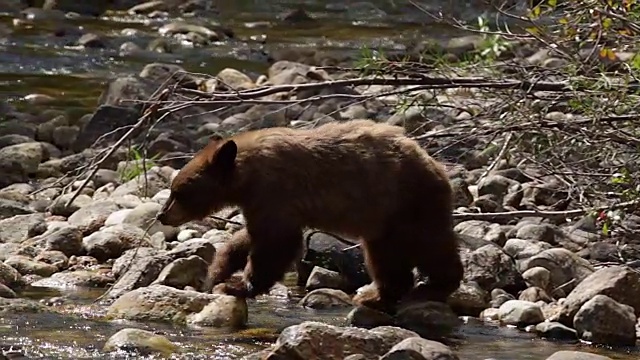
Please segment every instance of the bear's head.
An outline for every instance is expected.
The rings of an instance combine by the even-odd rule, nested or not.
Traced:
[[[237,145],[233,140],[226,140],[218,136],[212,136],[208,144],[196,154],[179,172],[172,182],[169,197],[156,218],[164,225],[177,226],[193,220],[198,220],[203,218],[227,205],[233,181],[233,176],[236,163]]]

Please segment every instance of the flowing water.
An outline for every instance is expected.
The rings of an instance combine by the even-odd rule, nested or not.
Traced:
[[[235,40],[202,48],[183,48],[169,54],[152,53],[136,56],[119,57],[118,48],[125,40],[143,44],[158,36],[157,27],[171,20],[112,13],[97,19],[75,19],[39,21],[30,27],[13,27],[14,16],[0,13],[0,95],[26,112],[57,108],[76,115],[92,112],[108,78],[137,73],[149,62],[170,62],[182,65],[189,71],[213,74],[226,67],[236,68],[255,77],[269,67],[259,55],[263,46],[268,49],[303,46],[355,54],[364,46],[387,50],[402,49],[409,39],[422,36],[441,37],[462,35],[453,29],[438,25],[406,2],[389,0],[362,2],[305,0],[305,9],[320,20],[318,26],[310,28],[260,25],[276,20],[277,15],[302,3],[298,1],[234,1],[221,6],[218,18],[223,25],[231,27],[242,41]],[[180,346],[185,359],[232,359],[258,350],[273,342],[281,328],[307,320],[318,320],[337,325],[344,324],[347,311],[316,311],[300,309],[292,300],[269,298],[250,302],[249,329],[235,333],[220,330],[122,322],[111,322],[100,320],[105,309],[89,306],[102,290],[86,290],[67,293],[44,289],[28,289],[19,295],[36,299],[64,296],[67,302],[65,315],[55,314],[6,315],[0,319],[0,346],[5,350],[11,347],[22,349],[28,357],[44,359],[85,359],[112,358],[101,352],[104,341],[123,327],[137,327],[161,333]],[[471,323],[463,327],[452,345],[461,358],[466,360],[497,359],[541,360],[560,349],[575,349],[600,353],[615,359],[638,359],[638,350],[607,350],[584,345],[545,341],[516,329]],[[52,35],[61,24],[79,26],[105,36],[108,43],[107,49],[79,49],[68,46],[78,35],[58,36]],[[22,100],[24,96],[33,93],[51,95],[55,100],[40,108]],[[139,29],[134,38],[122,36],[122,29]]]

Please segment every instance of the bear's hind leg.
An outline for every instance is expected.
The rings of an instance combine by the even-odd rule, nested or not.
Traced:
[[[413,250],[406,247],[405,239],[401,238],[404,234],[400,231],[392,229],[379,238],[373,239],[365,239],[361,242],[364,251],[366,267],[377,289],[377,294],[373,292],[369,294],[356,295],[353,299],[355,303],[389,313],[394,313],[397,305],[404,296],[412,290],[414,284],[413,265],[407,253]]]
[[[423,239],[416,238],[424,244],[422,250],[415,253],[415,260],[416,266],[421,274],[428,276],[428,284],[417,288],[412,298],[424,301],[428,300],[433,301],[446,302],[449,296],[459,287],[464,275],[464,269],[459,251],[455,232],[452,229],[444,227],[440,224],[432,224],[425,233]]]
[[[276,226],[272,223],[267,226],[267,229],[255,229],[253,233],[253,241],[248,263],[245,268],[244,279],[248,297],[253,297],[268,292],[275,283],[283,279],[284,275],[296,258],[301,255],[302,247],[302,229],[290,226]]]
[[[246,266],[251,246],[251,238],[246,228],[244,228],[234,233],[231,239],[226,243],[217,251],[209,268],[209,272],[203,288],[204,292],[210,292],[214,286],[224,282],[228,279],[237,271],[241,270]]]

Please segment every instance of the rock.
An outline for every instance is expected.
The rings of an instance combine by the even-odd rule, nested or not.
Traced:
[[[59,197],[51,204],[50,209],[52,215],[56,215],[68,217],[84,206],[90,205],[94,200],[88,195],[84,194],[80,194],[74,199],[72,203],[67,206],[67,202],[74,196],[74,193],[67,193],[69,194],[64,194]]]
[[[100,272],[84,270],[76,270],[72,271],[59,272],[50,276],[36,281],[31,284],[33,286],[62,289],[89,288],[104,288],[115,281],[114,277],[104,273]]]
[[[188,316],[202,311],[208,304],[221,297],[226,297],[229,295],[213,294],[206,294],[194,291],[179,290],[165,285],[149,285],[151,286],[139,288],[124,294],[117,299],[109,307],[107,313],[107,317],[137,321],[170,322],[183,324],[187,322]]]
[[[167,255],[173,258],[173,259],[184,258],[191,256],[197,256],[204,260],[208,265],[212,262],[215,255],[216,250],[214,246],[211,242],[204,239],[194,238],[196,239],[191,239],[184,242],[180,243],[168,252]]]
[[[1,283],[0,284],[0,298],[17,298],[17,296],[15,292],[12,289],[5,285]]]
[[[560,287],[563,292],[549,295],[560,297],[574,289],[574,287],[594,272],[593,268],[589,262],[570,251],[562,248],[555,248],[546,250],[531,258],[526,263],[525,270],[537,267],[543,267],[550,271],[550,281],[548,286],[555,289]]]
[[[109,259],[120,257],[125,251],[137,247],[143,247],[151,245],[149,237],[145,234],[144,230],[129,224],[123,224],[107,227],[84,238],[83,244],[87,254],[96,258],[100,261],[105,261]]]
[[[499,224],[493,224],[487,221],[473,220],[469,220],[458,223],[453,229],[458,233],[483,239],[502,246],[506,243],[506,235]]]
[[[66,225],[56,229],[50,232],[46,232],[42,237],[46,243],[46,250],[55,251],[60,251],[69,257],[75,255],[82,255],[84,251],[82,233],[78,228]]]
[[[374,328],[380,326],[389,326],[394,325],[394,319],[390,315],[376,310],[368,307],[360,306],[356,306],[347,316],[347,323],[352,326],[369,329]]]
[[[251,79],[250,77],[243,73],[235,69],[230,68],[226,68],[217,73],[217,78],[221,80],[221,83],[217,81],[211,86],[207,84],[207,88],[209,91],[216,90],[227,89],[235,91],[245,90],[250,89],[255,87],[255,83]]]
[[[341,289],[349,293],[371,282],[371,280],[364,265],[364,257],[362,251],[359,247],[351,249],[347,251],[341,251],[350,246],[330,234],[317,231],[308,231],[305,235],[305,241],[308,245],[303,258],[297,265],[298,277],[298,285],[304,287],[311,272],[315,266],[334,271],[339,272],[344,278],[348,287]]]
[[[130,328],[126,328],[119,331],[108,339],[103,347],[102,351],[107,352],[113,352],[117,351],[121,352],[132,353],[139,356],[159,355],[165,357],[170,357],[174,352],[178,352],[179,348],[165,337],[146,330]]]
[[[499,309],[497,308],[487,308],[480,313],[479,318],[484,321],[499,321],[500,315]]]
[[[22,275],[37,275],[41,276],[46,277],[50,276],[58,271],[57,267],[53,265],[31,259],[28,257],[20,255],[14,255],[5,260],[5,264],[9,265],[18,271]]]
[[[37,142],[31,142],[27,143],[23,143],[9,146],[0,149],[0,159],[10,159],[17,162],[21,167],[20,171],[27,174],[34,174],[36,173],[41,162],[47,160],[48,154],[46,154],[43,146]],[[5,163],[7,160],[0,160],[0,163]]]
[[[412,337],[404,340],[395,345],[384,355],[379,360],[457,360],[459,359],[449,347],[439,342],[418,337]]]
[[[114,263],[112,271],[118,280],[113,286],[105,298],[109,300],[115,299],[129,291],[142,287],[146,287],[156,280],[161,272],[172,260],[170,257],[165,255],[163,251],[146,247],[148,248],[139,248],[128,250],[119,258]]]
[[[313,290],[304,296],[304,298],[300,300],[299,305],[305,307],[313,309],[342,308],[351,307],[353,304],[350,296],[342,291],[342,290],[326,288],[319,288],[314,290]]]
[[[23,280],[22,276],[16,269],[9,265],[3,262],[0,262],[0,283],[5,285],[14,290],[26,284],[24,280]]]
[[[162,175],[159,168],[153,167],[146,172],[146,174],[142,173],[134,178],[117,187],[111,195],[113,197],[118,197],[131,194],[141,197],[152,197],[160,191],[170,187],[169,180]]]
[[[355,327],[339,327],[312,321],[305,321],[300,324],[287,327],[282,331],[273,347],[264,359],[340,359],[353,354],[361,354],[369,358],[381,356],[387,352],[396,344],[407,338],[418,337],[417,333],[397,327],[383,326],[374,328],[369,330]]]
[[[469,253],[461,252],[463,262],[465,270],[465,281],[470,282],[476,282],[483,290],[490,291],[496,288],[501,288],[511,292],[515,292],[524,287],[524,283],[519,272],[518,272],[512,259],[499,247],[493,244],[483,246]]]
[[[449,334],[463,323],[447,304],[433,301],[422,302],[410,303],[405,305],[401,305],[394,317],[395,324],[400,327],[414,331],[425,337],[436,335],[445,336]]]
[[[539,267],[533,267],[529,269],[522,273],[522,277],[529,286],[533,286],[538,287],[543,289],[547,289],[550,282],[551,275],[550,271],[543,267],[537,266]]]
[[[546,360],[614,360],[610,358],[605,356],[585,352],[575,351],[569,351],[564,350],[558,351],[549,356]]]
[[[590,275],[580,282],[566,298],[563,304],[561,312],[558,315],[558,321],[567,326],[573,326],[574,317],[581,307],[588,301],[599,294],[608,296],[619,303],[631,306],[635,311],[636,317],[640,311],[640,275],[632,269],[622,266],[611,266],[599,270]]]
[[[550,339],[565,340],[577,340],[577,334],[576,330],[563,325],[558,322],[553,322],[545,321],[540,323],[535,326],[535,331],[542,337]]]
[[[530,241],[519,239],[512,238],[507,240],[503,248],[506,253],[512,257],[517,260],[526,260],[548,249],[553,248],[550,244],[542,242],[534,241]]]
[[[54,251],[43,251],[34,258],[35,261],[43,262],[55,266],[59,272],[67,268],[69,260],[67,256],[63,252],[52,250]]]
[[[540,306],[535,303],[519,300],[509,300],[500,306],[499,311],[499,319],[501,323],[508,325],[524,326],[529,325],[535,325],[545,320],[542,312]]]
[[[135,108],[129,108],[122,106],[114,106],[122,98],[128,98],[132,100],[146,98],[147,95],[136,96],[136,93],[141,91],[136,87],[140,80],[128,81],[130,78],[117,78],[110,83],[101,96],[100,101],[101,104],[90,117],[88,121],[82,128],[73,147],[73,151],[80,151],[89,147],[104,134],[113,134],[108,138],[118,138],[124,135],[128,127],[132,126],[138,121],[139,113]]]
[[[175,260],[164,268],[160,273],[157,279],[151,284],[161,284],[181,289],[186,286],[190,286],[196,289],[200,289],[207,274],[208,270],[208,263],[197,255],[192,255],[186,258],[180,258]]]
[[[0,219],[4,219],[9,218],[13,216],[20,215],[31,214],[35,212],[29,208],[29,207],[16,201],[0,198]]]
[[[462,315],[477,316],[483,310],[489,306],[488,302],[489,294],[476,283],[467,283],[463,282],[450,296],[447,302],[449,304],[456,314]]]
[[[0,298],[0,315],[5,316],[9,315],[14,316],[17,314],[26,313],[34,313],[47,312],[48,310],[46,306],[32,300],[21,298]]]
[[[530,287],[521,292],[519,296],[519,300],[521,300],[536,303],[534,302],[542,301],[548,303],[554,300],[547,294],[545,290],[538,287]]]
[[[220,295],[209,303],[200,312],[188,316],[187,323],[200,326],[219,327],[224,327],[239,328],[245,326],[248,320],[248,309],[246,300],[228,295]]]
[[[99,229],[104,223],[110,214],[120,209],[120,206],[115,202],[111,200],[99,200],[81,208],[72,214],[68,219],[69,224],[76,227],[85,235],[91,234]]]
[[[104,38],[97,34],[93,33],[86,33],[81,36],[77,41],[77,45],[82,46],[86,48],[103,48],[107,47],[106,43]]]
[[[150,235],[160,232],[164,235],[165,239],[171,239],[176,237],[178,230],[171,226],[165,226],[156,220],[157,213],[161,210],[162,205],[154,202],[148,202],[139,205],[127,213],[123,219],[123,223],[134,225],[144,230]]]
[[[36,213],[37,214],[16,215],[6,219],[0,220],[0,242],[6,242],[19,243],[37,235],[44,233],[46,230],[45,215]]]
[[[626,346],[633,346],[636,342],[636,331],[635,327],[637,319],[634,310],[631,306],[619,303],[605,295],[596,295],[584,304],[575,315],[573,323],[579,337],[584,340],[598,344]]]
[[[319,266],[315,266],[312,270],[310,274],[305,287],[307,291],[323,288],[342,289],[346,287],[344,285],[345,281],[341,274],[335,271],[328,270]]]

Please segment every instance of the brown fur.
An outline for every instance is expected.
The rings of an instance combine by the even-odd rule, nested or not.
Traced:
[[[361,239],[368,271],[377,286],[378,294],[372,297],[358,296],[354,299],[361,304],[388,310],[413,288],[413,267],[429,277],[430,298],[443,302],[458,287],[463,275],[452,219],[452,191],[444,168],[427,154],[416,142],[405,136],[403,128],[366,120],[355,120],[341,123],[331,123],[309,130],[270,128],[238,134],[227,139],[213,138],[178,174],[171,186],[171,194],[158,219],[163,223],[175,226],[204,217],[227,206],[236,205],[240,207],[247,222],[246,228],[235,233],[230,241],[216,256],[212,265],[207,290],[215,286],[235,295],[252,297],[266,292],[279,280],[300,253],[302,246],[302,229],[307,227]],[[244,267],[244,284],[240,286],[222,285],[232,274]]]

